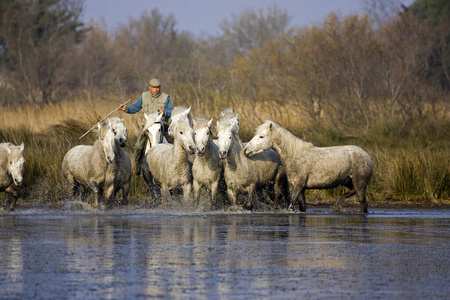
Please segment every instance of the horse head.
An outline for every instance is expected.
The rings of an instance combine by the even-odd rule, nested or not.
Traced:
[[[12,147],[8,147],[6,148],[8,153],[8,171],[11,175],[13,179],[14,183],[14,184],[19,185],[22,183],[23,179],[23,169],[25,160],[23,157],[24,144],[23,143],[19,146],[17,146],[13,145]]]
[[[150,146],[153,146],[157,144],[162,142],[163,138],[162,125],[162,118],[163,118],[162,114],[163,113],[159,114],[157,112],[153,114],[148,114],[144,113],[144,116],[146,120],[146,123],[141,133],[147,136],[149,143],[150,141]]]
[[[171,121],[170,125],[168,129],[169,136],[173,136],[173,129],[176,124],[180,121],[184,121],[191,125],[193,120],[191,115],[190,113],[191,107],[190,107],[186,109],[183,107],[175,107],[172,112]]]
[[[221,124],[219,120],[217,123],[218,132],[217,135],[218,135],[218,139],[217,143],[219,150],[219,158],[224,159],[228,156],[229,152],[233,139],[233,135],[236,134],[236,128],[232,125],[227,123],[223,124],[224,123]]]
[[[194,154],[195,152],[194,132],[192,128],[189,123],[184,120],[180,120],[174,124],[172,122],[173,128],[172,126],[172,131],[174,138],[174,144],[176,143],[180,143],[182,147],[183,148],[190,154]]]
[[[127,142],[127,129],[124,123],[123,119],[117,117],[113,117],[106,120],[111,124],[111,125],[115,138],[115,140],[120,147],[125,147]]]
[[[238,134],[239,132],[239,126],[240,124],[238,114],[235,114],[231,108],[227,108],[221,112],[222,118],[221,117],[221,122],[227,122],[231,127],[232,125]]]
[[[234,113],[231,109],[227,109],[222,112],[222,118],[217,121],[217,130],[219,153],[219,157],[224,160],[228,155],[234,137],[239,137],[239,120],[238,115]]]
[[[202,156],[211,138],[213,128],[211,127],[212,121],[212,119],[208,120],[204,119],[201,119],[194,122],[194,128],[195,142],[197,154],[198,156]]]
[[[107,162],[111,163],[114,161],[115,157],[115,152],[114,154],[115,146],[115,135],[112,127],[110,123],[108,122],[97,123],[97,128],[99,136],[99,139],[101,143]]]
[[[248,156],[267,150],[271,148],[273,144],[271,135],[273,127],[273,122],[267,121],[258,127],[254,136],[247,144],[244,148],[244,153]]]

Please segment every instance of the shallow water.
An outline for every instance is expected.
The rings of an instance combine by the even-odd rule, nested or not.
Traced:
[[[329,298],[362,299],[446,298],[450,293],[450,212],[446,210],[373,210],[368,215],[350,214],[336,214],[326,209],[311,210],[306,214],[282,213],[191,213],[158,211],[141,209],[114,210],[105,212],[38,209],[19,210],[12,213],[0,215],[0,298],[89,299],[161,298],[174,299],[324,299]]]

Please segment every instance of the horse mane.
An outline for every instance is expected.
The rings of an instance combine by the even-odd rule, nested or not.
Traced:
[[[229,127],[231,127],[231,131],[233,135],[238,135],[238,131],[237,129],[231,121],[230,123],[230,119],[226,117],[222,117],[221,119],[217,121],[217,131],[220,131],[225,129]]]
[[[5,143],[0,143],[0,147],[8,148],[11,149],[14,145],[15,147],[15,145],[9,142],[3,142]]]
[[[111,117],[107,119],[109,121],[107,122],[114,123],[118,123],[123,122],[123,119],[119,118],[121,117],[113,116],[115,117]]]
[[[182,119],[180,118],[182,117],[177,115],[179,115],[188,109],[189,108],[187,108],[183,106],[178,106],[174,108],[173,109],[171,115],[171,124],[175,121]],[[193,118],[191,113],[189,112],[188,116],[187,117],[188,122],[191,126],[192,128],[193,122]]]
[[[232,108],[228,108],[224,109],[221,113],[222,117],[227,117],[227,116],[231,118],[236,116],[236,115],[233,110]]]
[[[109,129],[109,123],[107,122],[100,122],[102,123],[97,123],[101,126],[94,128],[93,132],[94,131],[102,140],[104,138],[106,134]]]
[[[258,126],[256,133],[257,134],[263,130],[268,128],[272,124],[272,130],[271,128],[272,135],[272,139],[279,141],[281,146],[286,152],[290,154],[294,153],[314,147],[312,143],[304,141],[297,137],[285,128],[267,119],[262,125]]]

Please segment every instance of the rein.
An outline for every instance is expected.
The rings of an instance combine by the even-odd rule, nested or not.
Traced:
[[[162,143],[163,141],[162,127],[161,125],[159,131],[161,132],[160,139],[159,143]],[[145,135],[148,137],[146,138],[150,138],[148,136],[147,134],[148,132],[148,128],[152,127],[150,125],[145,131],[141,131],[141,134]],[[160,124],[163,122],[156,122],[152,123],[152,125],[155,124]]]

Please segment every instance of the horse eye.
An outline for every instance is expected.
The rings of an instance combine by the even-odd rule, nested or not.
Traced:
[[[180,134],[183,134],[183,131],[180,131]]]
[[[194,132],[194,135],[196,135],[196,132]]]
[[[262,135],[260,135],[259,138],[261,138],[261,139],[265,137]]]

